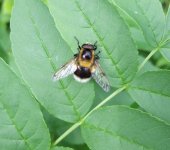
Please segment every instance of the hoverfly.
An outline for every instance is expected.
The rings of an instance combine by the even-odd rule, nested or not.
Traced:
[[[94,44],[88,43],[86,43],[81,46],[80,47],[79,42],[77,38],[74,38],[77,40],[78,48],[78,53],[74,55],[74,58],[72,59],[60,68],[53,76],[53,80],[55,81],[66,77],[69,75],[73,74],[75,79],[76,80],[82,83],[88,82],[92,77],[101,87],[102,87],[105,92],[107,92],[110,90],[110,86],[105,74],[102,70],[98,61],[99,57],[98,55],[100,52],[99,50],[98,54],[95,54],[95,50],[97,49],[96,42]]]

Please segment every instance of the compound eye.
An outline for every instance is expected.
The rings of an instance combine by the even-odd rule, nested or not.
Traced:
[[[84,51],[82,55],[82,58],[88,60],[90,60],[92,56],[91,57],[91,52],[89,51]]]

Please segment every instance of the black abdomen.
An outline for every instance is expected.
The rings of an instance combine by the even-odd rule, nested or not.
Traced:
[[[90,78],[91,76],[91,72],[89,68],[83,67],[79,67],[81,68],[77,68],[77,69],[74,73],[75,75],[82,79]]]

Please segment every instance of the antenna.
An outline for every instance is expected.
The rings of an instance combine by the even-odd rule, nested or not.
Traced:
[[[75,35],[74,37],[77,42],[77,44],[80,51],[81,47],[79,44],[79,41]]]

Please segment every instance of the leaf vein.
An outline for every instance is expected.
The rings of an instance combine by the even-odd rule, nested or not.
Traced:
[[[122,72],[120,68],[116,63],[114,59],[111,57],[110,58],[109,51],[106,45],[104,44],[103,39],[99,34],[95,28],[94,25],[94,23],[92,24],[88,17],[83,11],[83,10],[77,0],[75,0],[76,5],[79,10],[82,14],[82,16],[83,16],[85,20],[91,28],[98,38],[101,44],[105,50],[105,51],[109,57],[112,63],[115,67],[115,68],[118,73],[118,75],[124,84],[125,79],[122,75],[121,72]]]
[[[125,141],[129,142],[129,143],[137,145],[146,149],[151,150],[149,147],[143,144],[138,143],[137,141],[131,140],[128,138],[119,134],[118,136],[118,133],[107,130],[96,126],[91,124],[85,123],[85,127],[86,126],[91,129],[94,129],[98,131],[101,131],[114,137],[117,137],[124,140]]]
[[[149,92],[154,93],[158,95],[168,97],[169,99],[170,95],[164,93],[160,93],[156,91],[152,90],[149,90],[144,88],[132,86],[131,88],[139,90],[141,90]]]
[[[15,122],[10,115],[7,108],[4,103],[1,103],[3,107],[3,108],[9,117],[13,125],[17,131],[17,132],[20,136],[29,149],[31,150],[31,147],[22,133],[18,128]]]
[[[136,3],[141,10],[142,13],[148,22],[148,24],[150,28],[153,33],[153,35],[155,39],[155,41],[158,47],[158,42],[157,42],[155,33],[153,29],[149,19],[141,7],[141,6],[138,2],[138,0],[136,0]]]
[[[54,71],[58,70],[57,69],[55,66],[55,64],[53,62],[51,58],[50,60],[50,55],[46,46],[43,40],[40,36],[40,33],[37,26],[36,25],[35,21],[32,16],[30,12],[30,18],[35,29],[36,33],[36,35],[40,41],[41,44],[44,51],[47,56],[50,63]],[[59,81],[60,85],[61,85],[63,90],[73,109],[78,118],[79,119],[80,119],[80,115],[79,112],[78,112],[76,107],[72,100],[70,95],[69,94],[69,93],[66,89],[64,83],[61,81]]]

